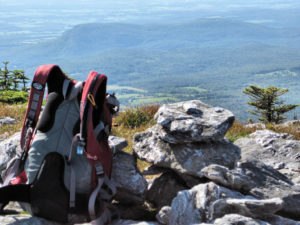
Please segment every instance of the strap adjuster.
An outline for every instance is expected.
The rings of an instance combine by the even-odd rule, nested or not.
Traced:
[[[32,119],[28,118],[26,118],[25,125],[27,127],[34,127],[34,121]]]
[[[105,172],[104,174],[104,170],[102,164],[98,162],[97,162],[93,165],[95,165],[95,168],[97,176],[100,177],[104,176]]]

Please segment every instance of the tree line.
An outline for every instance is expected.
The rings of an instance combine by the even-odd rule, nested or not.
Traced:
[[[9,70],[8,67],[9,62],[5,61],[2,69],[0,66],[0,102],[12,104],[13,103],[23,103],[27,101],[29,88],[27,86],[28,81],[30,80],[29,78],[25,76],[25,74],[24,70]]]
[[[25,76],[25,74],[24,70],[9,70],[8,67],[9,62],[8,61],[4,61],[6,62],[3,62],[4,66],[4,68],[1,68],[0,66],[0,90],[5,90],[24,91],[28,91],[28,87],[26,86],[28,82],[29,78]]]

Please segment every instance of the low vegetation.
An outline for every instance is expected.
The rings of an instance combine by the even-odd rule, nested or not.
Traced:
[[[8,104],[17,103],[23,103],[27,102],[28,96],[28,90],[27,83],[29,79],[25,75],[25,74],[24,70],[9,70],[8,67],[9,62],[5,61],[4,63],[3,61],[4,66],[3,70],[0,66],[0,102],[3,103],[10,103]]]
[[[0,106],[0,118],[10,117],[16,119],[17,121],[17,123],[13,124],[5,124],[1,126],[0,127],[0,135],[5,138],[6,137],[10,136],[15,133],[21,130],[23,124],[23,120],[25,115],[27,105],[25,104],[21,104],[15,105],[17,104],[12,105],[1,103]]]
[[[131,107],[126,109],[118,114],[113,120],[112,135],[125,138],[128,142],[128,146],[124,150],[127,152],[132,153],[133,139],[135,133],[142,132],[155,124],[154,116],[158,109],[160,105],[147,105],[145,106],[140,106],[135,108]],[[8,117],[8,116],[16,119],[18,123],[10,125],[4,125],[0,126],[0,135],[8,136],[13,134],[21,129],[22,125],[22,121],[26,110],[26,104],[19,105],[15,105],[1,104],[0,109],[0,118]],[[231,128],[227,131],[226,137],[233,142],[238,139],[246,136],[259,129],[264,129],[261,127],[250,127],[236,120]],[[266,128],[280,133],[289,133],[295,136],[297,140],[300,140],[300,124],[286,126],[269,123],[270,124],[266,124]],[[138,167],[142,170],[150,164],[143,161],[139,160],[137,161]]]

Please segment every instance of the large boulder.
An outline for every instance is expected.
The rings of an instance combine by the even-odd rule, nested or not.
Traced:
[[[283,201],[279,198],[260,200],[254,198],[250,196],[245,196],[238,192],[222,187],[211,182],[204,184],[200,184],[189,190],[182,191],[178,193],[177,197],[173,199],[170,213],[169,224],[175,225],[188,224],[221,224],[220,221],[224,216],[232,214],[232,215],[236,214],[255,219],[259,219],[261,221],[255,221],[259,224],[273,224],[280,225],[279,221],[284,221],[288,223],[281,223],[284,224],[297,224],[297,222],[289,219],[283,218],[274,214],[284,207]],[[235,223],[228,223],[231,224],[236,224],[241,218],[235,218]]]
[[[21,154],[20,139],[21,133],[19,132],[9,138],[1,142],[0,143],[0,173],[4,171],[2,170],[5,170],[9,161],[13,158],[19,154]]]
[[[185,184],[185,182],[175,173],[171,171],[164,173],[160,176],[154,179],[151,183],[146,195],[146,199],[153,204],[158,209],[163,208],[161,207],[171,205],[171,203],[173,199],[177,195],[178,191],[180,191],[188,188]]]
[[[242,160],[258,160],[278,170],[287,176],[292,179],[296,179],[300,175],[299,171],[300,165],[300,141],[295,140],[293,136],[289,134],[285,133],[278,133],[268,130],[258,130],[247,137],[239,139],[233,143],[241,148],[242,152]]]
[[[143,203],[145,197],[144,194],[147,189],[147,182],[145,178],[141,174],[139,170],[136,165],[136,158],[132,155],[128,153],[122,151],[118,151],[114,156],[113,161],[113,165],[112,174],[111,178],[117,188],[117,194],[116,198],[123,204]]]
[[[181,174],[186,174],[198,177],[202,177],[201,169],[211,164],[219,164],[231,168],[235,167],[236,163],[240,157],[240,149],[229,141],[225,140],[206,142],[200,142],[180,144],[172,144],[161,139],[159,137],[158,133],[161,129],[159,125],[155,125],[144,132],[136,134],[134,137],[134,144],[133,149],[139,158],[160,167],[170,168]]]
[[[216,140],[222,140],[228,129],[230,128],[234,121],[234,115],[229,111],[225,109],[218,107],[213,107],[205,104],[198,100],[191,100],[193,101],[181,102],[172,104],[168,104],[161,106],[155,116],[156,121],[162,128],[160,131],[160,138],[165,141],[171,143],[187,143],[203,141]]]
[[[278,213],[286,217],[300,220],[300,192],[296,186],[285,176],[271,167],[257,161],[243,161],[239,163],[237,168],[230,170],[228,168],[218,165],[211,165],[203,169],[202,172],[206,178],[227,187],[253,196],[259,199],[280,198],[283,202],[283,208]]]

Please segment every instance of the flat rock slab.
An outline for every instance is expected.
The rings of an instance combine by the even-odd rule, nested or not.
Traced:
[[[253,196],[259,199],[280,198],[283,202],[283,208],[278,212],[282,215],[289,218],[300,220],[300,192],[294,184],[285,176],[273,168],[258,161],[243,161],[238,164],[238,167],[233,170],[229,170],[228,168],[218,165],[211,165],[203,169],[202,172],[205,177],[217,183]]]
[[[25,214],[14,214],[16,215],[12,215],[0,216],[0,224],[3,225],[63,225],[60,223],[58,223],[51,221],[46,220],[42,218],[36,217],[32,217],[31,215]]]
[[[155,125],[155,126],[142,133],[139,133],[134,136],[134,144],[133,149],[139,158],[160,167],[170,168],[179,173],[191,175],[198,177],[202,177],[201,169],[211,164],[219,164],[231,168],[235,167],[236,163],[240,157],[240,149],[230,142],[225,140],[212,142],[204,142],[181,144],[171,144],[160,139],[157,133],[160,128],[159,125]]]
[[[260,130],[251,134],[247,137],[239,139],[234,143],[241,148],[242,152],[242,160],[258,160],[278,170],[285,175],[291,179],[295,179],[300,176],[299,170],[300,168],[300,141],[294,140],[294,137],[292,135],[284,133],[278,133],[268,130]]]
[[[297,221],[281,217],[275,214],[285,206],[281,198],[277,198],[258,200],[251,196],[245,196],[240,193],[217,185],[212,182],[204,184],[200,184],[192,188],[192,189],[179,192],[172,202],[169,220],[169,224],[175,225],[188,224],[270,224],[275,225],[286,224],[297,225]],[[243,217],[245,220],[247,216],[248,223],[239,223]],[[253,218],[256,223],[250,223]],[[225,222],[226,220],[231,222],[229,223]]]
[[[118,151],[122,151],[123,148],[127,147],[128,143],[126,139],[124,138],[122,138],[114,136],[109,136],[108,142],[109,140],[109,145],[114,154]]]
[[[160,133],[160,138],[167,142],[172,143],[187,143],[203,141],[215,140],[219,140],[223,139],[227,131],[232,125],[234,121],[234,115],[228,110],[218,107],[213,107],[205,104],[198,100],[191,100],[193,101],[179,102],[180,103],[167,104],[160,107],[154,118],[157,122],[163,128]]]

